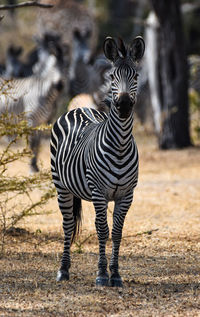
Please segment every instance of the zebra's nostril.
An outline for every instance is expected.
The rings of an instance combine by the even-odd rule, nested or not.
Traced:
[[[127,93],[121,93],[116,103],[115,102],[115,106],[118,112],[119,112],[119,116],[122,118],[127,118],[130,114],[132,111],[134,103],[129,94]]]
[[[125,93],[121,94],[119,98],[117,103],[118,107],[131,107],[133,106],[133,102],[131,98],[128,93]]]

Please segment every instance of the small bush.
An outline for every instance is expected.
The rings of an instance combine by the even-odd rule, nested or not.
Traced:
[[[0,243],[1,244],[0,251],[1,255],[3,253],[5,245],[5,239],[6,233],[19,223],[24,217],[31,216],[38,214],[43,214],[44,212],[42,207],[56,194],[55,189],[51,181],[51,175],[50,170],[42,169],[39,173],[28,176],[17,176],[19,175],[10,176],[8,172],[12,163],[18,160],[24,160],[24,158],[31,157],[31,152],[28,146],[28,136],[36,129],[43,130],[47,130],[50,128],[45,126],[36,128],[29,127],[25,119],[23,114],[17,115],[7,113],[0,115],[0,142],[3,137],[9,138],[4,149],[0,153],[0,193],[1,197],[0,204],[0,232],[1,236]],[[36,202],[33,196],[34,192],[39,190],[39,198]],[[22,145],[21,147],[12,147],[19,139]]]

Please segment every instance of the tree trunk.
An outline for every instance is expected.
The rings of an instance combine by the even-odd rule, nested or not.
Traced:
[[[160,25],[160,43],[161,49],[160,54],[161,64],[160,62],[161,84],[163,98],[162,121],[162,130],[160,134],[159,146],[163,149],[178,148],[186,147],[191,145],[189,131],[189,121],[188,98],[188,72],[187,61],[184,42],[181,16],[179,0],[151,0],[152,4]]]

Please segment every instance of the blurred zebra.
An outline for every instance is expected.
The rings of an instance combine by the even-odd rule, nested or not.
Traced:
[[[6,56],[5,68],[4,72],[1,72],[1,75],[7,78],[21,78],[28,77],[32,75],[33,75],[34,70],[33,69],[35,64],[38,62],[40,46],[44,43],[42,43],[38,41],[38,47],[34,48],[26,57],[26,58],[25,62],[21,61],[21,59],[20,58],[23,52],[23,47],[21,46],[14,46],[13,44],[9,45],[7,49]],[[46,34],[44,38],[44,40],[48,38],[48,34]]]
[[[71,56],[68,75],[69,79],[69,93],[70,97],[74,97],[76,95],[80,93],[88,93],[91,85],[91,81],[90,76],[94,81],[93,70],[92,72],[92,67],[89,61],[91,56],[91,51],[88,45],[88,42],[90,35],[89,31],[87,34],[82,35],[78,30],[74,30],[72,39],[71,48]],[[88,82],[86,85],[86,77]]]
[[[83,39],[85,43],[85,55],[87,55],[89,59],[91,53],[95,50],[97,42],[97,28],[95,20],[93,14],[88,10],[87,6],[74,1],[58,0],[44,0],[43,3],[49,3],[53,4],[53,8],[50,10],[39,10],[38,20],[37,22],[38,28],[38,32],[43,34],[50,31],[53,32],[57,32],[62,35],[63,42],[69,45],[71,52],[71,60],[70,64],[73,63],[74,53],[74,34]]]
[[[73,34],[73,42],[72,46],[73,50],[72,54],[73,58],[70,65],[69,70],[69,98],[73,100],[71,100],[68,106],[68,111],[77,107],[76,102],[79,104],[82,99],[82,108],[83,106],[99,109],[100,106],[102,110],[108,110],[102,102],[102,101],[107,93],[107,74],[111,68],[111,63],[107,61],[103,55],[99,55],[95,57],[91,57],[87,42],[88,40],[87,36],[82,36],[77,29]],[[110,79],[109,84],[108,90],[110,90]]]
[[[41,55],[41,51],[46,50],[51,46],[53,48],[60,40],[60,36],[54,34],[49,33],[45,33],[41,39],[36,37],[34,38],[36,45],[26,56],[25,61],[22,61],[20,58],[23,52],[23,46],[16,46],[12,44],[8,46],[6,54],[6,58],[5,69],[1,74],[3,76],[7,78],[23,78],[28,77],[34,74],[36,75],[38,70],[37,63],[39,63],[39,59]],[[64,51],[65,48],[62,43],[62,50]]]
[[[5,71],[1,74],[7,78],[15,77],[19,77],[19,75],[21,72],[21,64],[22,64],[19,59],[19,57],[22,53],[23,52],[23,48],[21,46],[17,47],[19,46],[10,45],[7,49],[6,56]]]
[[[111,108],[109,114],[86,108],[79,108],[62,115],[53,126],[51,138],[51,165],[53,181],[58,193],[58,202],[63,218],[63,227],[65,238],[61,267],[57,275],[57,281],[69,280],[70,256],[70,246],[76,234],[81,216],[80,210],[81,206],[81,199],[93,201],[96,213],[95,223],[99,242],[99,251],[98,274],[95,284],[100,285],[122,286],[122,281],[118,271],[118,256],[125,216],[132,202],[134,189],[137,184],[138,174],[138,156],[137,147],[132,134],[133,124],[133,110],[136,102],[137,78],[136,64],[142,57],[144,53],[144,40],[138,36],[127,49],[121,39],[117,43],[113,38],[107,37],[104,43],[104,54],[112,63],[111,81],[112,93]],[[109,201],[115,201],[113,220],[112,239],[113,243],[110,267],[111,275],[110,280],[107,270],[107,262],[105,250],[109,232],[107,221],[107,206]]]
[[[68,111],[76,108],[76,107],[80,107],[80,102],[82,98],[82,107],[91,107],[95,109],[104,111],[108,111],[109,109],[104,101],[105,97],[110,90],[111,86],[110,77],[108,81],[108,74],[111,69],[111,63],[108,63],[102,56],[98,56],[93,63],[85,63],[83,59],[80,58],[76,63],[74,71],[74,79],[70,80],[69,89],[69,97],[73,98],[70,102],[68,106]],[[76,106],[76,101],[78,104]]]
[[[53,4],[53,8],[49,11],[50,10],[38,10],[38,20],[37,18],[38,33],[43,34],[48,31],[63,35],[62,36],[63,43],[68,45],[69,67],[64,68],[65,78],[65,89],[63,93],[63,98],[62,100],[63,104],[67,100],[69,101],[72,97],[69,92],[70,82],[74,80],[74,72],[76,65],[77,61],[81,58],[86,64],[90,59],[91,55],[93,54],[96,49],[98,34],[97,30],[97,26],[94,15],[88,8],[88,6],[81,3],[77,1],[69,0],[43,0],[43,3],[49,3]]]
[[[38,61],[35,65],[35,74],[29,77],[22,79],[14,79],[6,80],[5,78],[1,78],[0,83],[1,84],[0,91],[4,91],[0,96],[0,113],[8,111],[17,114],[25,112],[25,118],[27,119],[29,126],[34,127],[44,123],[47,123],[55,112],[55,102],[59,97],[62,87],[62,76],[63,58],[62,49],[59,39],[54,39],[54,42],[48,41],[44,38],[38,54]],[[31,169],[34,173],[38,171],[37,160],[41,135],[39,131],[37,131],[30,136],[30,147],[33,153],[33,156],[31,160]]]

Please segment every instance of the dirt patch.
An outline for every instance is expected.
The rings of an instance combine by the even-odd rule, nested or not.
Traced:
[[[200,209],[200,152],[198,148],[192,148],[182,151],[162,151],[157,150],[154,138],[146,138],[137,135],[140,158],[140,170],[139,183],[135,193],[134,201],[125,221],[119,263],[124,285],[123,289],[113,288],[97,288],[95,284],[98,256],[98,244],[95,233],[94,219],[95,215],[92,203],[83,202],[83,223],[82,234],[77,243],[72,249],[72,266],[70,272],[70,281],[62,283],[55,282],[56,272],[59,267],[63,246],[62,237],[62,223],[56,200],[52,202],[49,207],[55,212],[49,215],[26,218],[21,224],[22,231],[18,234],[11,232],[6,237],[6,253],[0,260],[0,316],[116,316],[200,316]],[[49,152],[47,142],[42,148],[40,158],[43,165],[49,166]],[[12,173],[28,168],[28,162],[19,162],[12,166]],[[113,203],[109,206],[108,217],[111,226]],[[108,259],[111,253],[111,240],[107,247]]]

